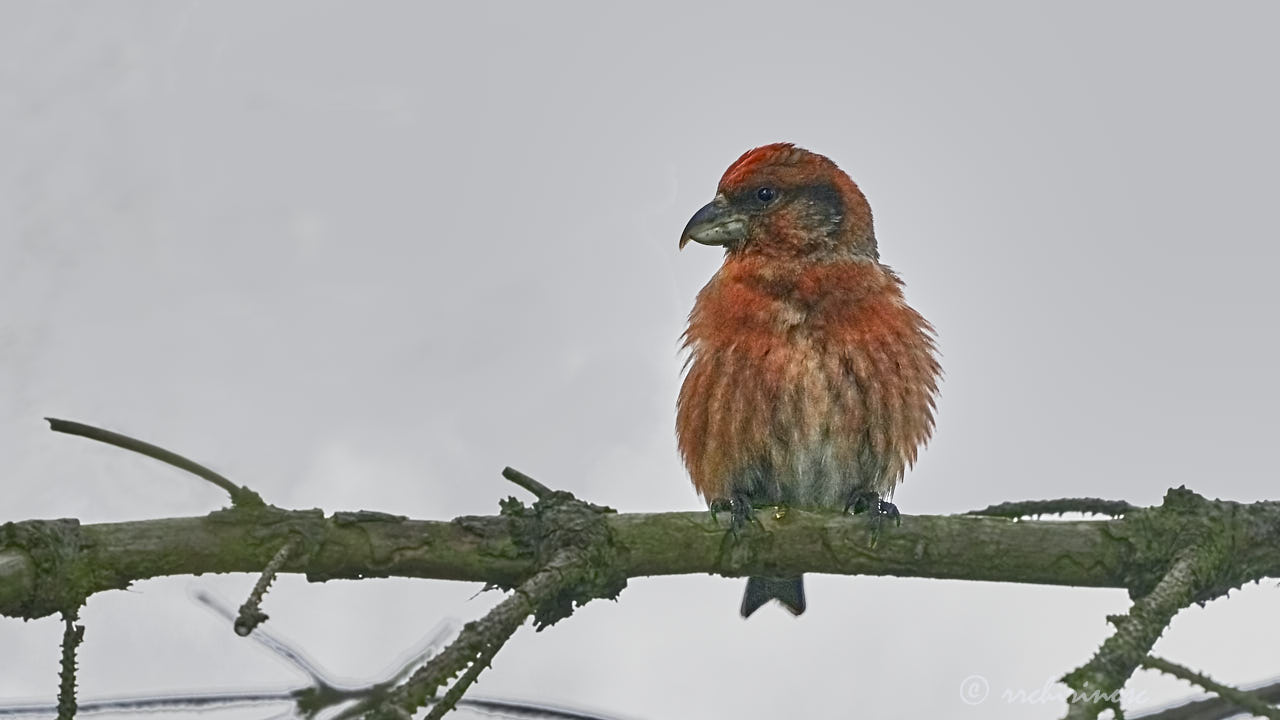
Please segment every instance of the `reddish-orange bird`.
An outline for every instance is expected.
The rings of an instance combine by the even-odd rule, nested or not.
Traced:
[[[690,241],[725,248],[724,263],[698,295],[683,339],[690,356],[677,404],[677,442],[698,493],[713,507],[729,506],[739,521],[755,505],[868,510],[871,514],[897,516],[897,509],[886,501],[932,433],[939,369],[932,326],[904,301],[902,280],[879,259],[870,206],[856,184],[828,158],[783,142],[749,150],[725,171],[714,199],[691,218],[680,240],[681,249]],[[806,609],[802,578],[751,577],[740,610],[744,618],[774,598],[797,616]]]

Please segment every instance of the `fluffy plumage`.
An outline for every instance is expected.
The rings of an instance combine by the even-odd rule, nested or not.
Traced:
[[[854,182],[827,158],[787,144],[774,144],[748,151],[723,174],[716,199],[694,217],[681,240],[725,246],[725,262],[697,297],[684,338],[689,354],[687,373],[677,403],[677,434],[680,451],[697,490],[708,501],[737,498],[759,505],[783,503],[795,507],[845,508],[854,495],[870,491],[887,498],[932,432],[934,403],[940,373],[930,324],[904,301],[902,280],[880,261],[868,203]],[[744,599],[743,616],[776,595],[795,613],[803,610],[804,600],[779,596],[794,589],[776,580],[756,580]]]

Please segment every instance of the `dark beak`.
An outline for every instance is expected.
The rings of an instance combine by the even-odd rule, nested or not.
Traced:
[[[715,246],[726,246],[736,244],[746,237],[747,223],[745,215],[732,208],[723,195],[718,195],[715,199],[696,212],[684,229],[679,245],[681,249],[691,240],[701,244]]]

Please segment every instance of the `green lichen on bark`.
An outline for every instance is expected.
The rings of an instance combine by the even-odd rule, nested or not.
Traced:
[[[1168,491],[1160,506],[1135,511],[1126,518],[1125,532],[1116,536],[1126,544],[1128,572],[1125,583],[1134,599],[1141,598],[1154,589],[1173,565],[1176,558],[1188,548],[1195,548],[1203,561],[1198,567],[1193,600],[1203,604],[1266,572],[1275,570],[1274,547],[1264,548],[1262,562],[1257,562],[1256,544],[1280,540],[1280,524],[1275,503],[1257,503],[1250,505],[1220,500],[1209,500],[1183,486]],[[1269,518],[1272,526],[1261,520],[1262,515]]]
[[[1124,581],[1135,601],[1129,613],[1111,619],[1116,628],[1089,662],[1065,675],[1062,680],[1076,692],[1077,699],[1069,705],[1067,718],[1093,719],[1106,708],[1123,718],[1117,695],[1137,668],[1145,662],[1154,644],[1177,612],[1193,603],[1205,603],[1250,580],[1275,571],[1279,523],[1274,503],[1243,504],[1225,501],[1211,501],[1183,487],[1168,491],[1161,506],[1135,511],[1127,516],[1127,523],[1113,534],[1126,547],[1128,572]]]
[[[594,513],[592,522],[578,529],[570,516],[563,536],[571,538],[602,521],[611,537],[611,556],[598,558],[594,566],[617,564],[625,577],[710,573],[736,576],[778,571],[884,575],[1123,588],[1138,598],[1152,589],[1172,561],[1176,548],[1204,542],[1226,542],[1220,567],[1195,597],[1204,601],[1246,581],[1280,575],[1280,503],[1239,504],[1206,499],[1177,490],[1163,506],[1134,511],[1116,519],[1046,521],[970,516],[904,516],[902,527],[883,527],[877,546],[869,549],[870,528],[864,518],[793,510],[778,518],[766,511],[758,514],[761,527],[740,542],[728,537],[729,519],[703,511],[647,514]],[[220,511],[206,516],[86,525],[46,526],[38,532],[26,523],[11,524],[0,544],[0,614],[34,618],[52,613],[77,596],[123,587],[136,580],[169,575],[260,571],[284,542],[297,535],[306,541],[283,570],[304,573],[313,581],[378,576],[412,577],[476,581],[511,589],[537,571],[556,522],[546,508],[557,501],[552,497],[539,507],[508,500],[501,515],[460,517],[446,522],[407,519],[376,513],[337,513],[327,518],[315,510]],[[61,556],[38,538],[58,528],[80,534],[77,542],[51,544],[63,548]]]
[[[78,608],[89,595],[97,589],[85,566],[78,561],[86,543],[79,521],[74,519],[11,521],[0,525],[0,550],[17,550],[29,559],[32,572],[32,585],[10,614],[27,619],[33,619],[59,612],[71,612]]]
[[[500,502],[500,516],[508,521],[513,545],[532,559],[532,567],[540,570],[554,566],[564,576],[554,593],[540,597],[533,611],[536,627],[540,630],[570,615],[575,607],[597,598],[616,598],[626,584],[624,548],[619,545],[614,530],[606,517],[617,514],[615,510],[583,501],[568,492],[554,491],[547,493],[530,507],[513,498]]]

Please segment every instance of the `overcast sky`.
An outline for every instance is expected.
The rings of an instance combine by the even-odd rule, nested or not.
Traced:
[[[905,513],[955,513],[1006,500],[1094,495],[1150,505],[1176,485],[1234,500],[1276,499],[1277,401],[1280,113],[1277,4],[1142,2],[863,4],[736,3],[704,8],[649,2],[624,11],[587,3],[191,2],[0,2],[0,473],[6,490],[0,520],[71,516],[92,523],[203,514],[226,502],[216,488],[127,452],[48,432],[41,416],[62,416],[130,433],[204,461],[281,506],[380,510],[431,519],[492,512],[514,489],[497,474],[505,464],[622,512],[701,508],[674,449],[674,401],[680,379],[678,337],[695,294],[721,261],[714,248],[676,249],[680,231],[742,150],[784,139],[830,156],[859,182],[874,208],[882,258],[906,279],[908,300],[938,327],[945,374],[935,438],[894,499]],[[884,578],[810,576],[808,613],[796,620],[772,605],[745,622],[737,615],[742,580],[692,576],[633,580],[617,602],[597,601],[543,634],[522,629],[481,679],[477,694],[559,703],[634,718],[1057,718],[1061,704],[1009,705],[1002,691],[1034,691],[1088,659],[1128,601],[1122,591]],[[252,576],[164,579],[93,597],[83,612],[82,695],[290,686],[300,678],[189,599],[195,587],[241,602]],[[376,678],[442,618],[473,619],[499,599],[471,584],[394,580],[316,584],[285,577],[266,599],[272,630],[296,639],[317,663],[351,681]],[[1229,682],[1247,684],[1280,675],[1279,591],[1270,582],[1180,614],[1155,651]],[[53,697],[61,623],[0,621],[0,701]],[[1190,695],[1190,686],[1143,671],[1130,683],[1140,709]],[[961,702],[960,683],[978,674],[992,694],[976,707]],[[274,711],[260,706],[219,716],[261,719]]]

